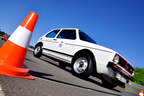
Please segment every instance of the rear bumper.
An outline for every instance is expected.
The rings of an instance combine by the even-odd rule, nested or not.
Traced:
[[[109,62],[107,66],[108,67],[112,69],[115,73],[115,77],[118,73],[119,74],[124,78],[125,78],[128,84],[129,80],[134,81],[134,78],[131,76],[127,74],[125,73],[127,72],[125,72],[116,64],[112,62]],[[119,80],[120,79],[116,78],[117,79]]]

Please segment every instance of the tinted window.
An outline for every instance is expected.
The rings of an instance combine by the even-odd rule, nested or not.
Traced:
[[[62,30],[58,36],[58,38],[67,39],[76,39],[76,34],[75,30]]]
[[[97,43],[95,41],[86,34],[83,32],[79,32],[79,35],[81,40],[93,43]]]
[[[47,34],[46,37],[50,38],[54,38],[59,31],[60,30],[53,30],[53,31]]]

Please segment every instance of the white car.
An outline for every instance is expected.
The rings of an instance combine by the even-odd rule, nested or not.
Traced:
[[[39,39],[36,45],[33,53],[35,57],[40,57],[41,55],[45,55],[49,57],[53,58],[62,62],[62,63],[59,64],[64,67],[65,65],[65,63],[71,64],[72,66],[72,70],[73,74],[82,78],[86,78],[90,76],[90,75],[97,76],[101,77],[104,85],[110,88],[113,88],[117,86],[118,85],[125,86],[126,83],[130,83],[129,82],[134,80],[133,76],[134,74],[134,68],[121,56],[116,52],[112,50],[99,45],[95,43],[96,42],[92,39],[86,34],[80,30],[76,28],[59,28],[61,29],[56,29],[52,30],[41,37]]]

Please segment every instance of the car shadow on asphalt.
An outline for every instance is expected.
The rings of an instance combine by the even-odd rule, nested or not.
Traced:
[[[38,72],[30,70],[29,73],[36,77],[43,78],[46,76],[55,76],[53,75],[40,72]]]
[[[98,92],[107,94],[111,95],[120,96],[122,96],[114,93],[112,93],[103,91],[95,89],[82,86],[70,83],[58,80],[46,77],[47,76],[54,76],[50,74],[46,74],[41,72],[32,71],[31,69],[30,74],[32,75],[39,78],[51,81],[56,82],[62,84],[71,86],[75,87],[89,90]]]
[[[106,87],[101,83],[100,83],[97,81],[93,79],[89,78],[88,79],[84,79],[86,80],[93,83],[105,88],[115,91],[120,93],[122,92],[116,89],[111,89]]]
[[[38,58],[41,60],[49,63],[57,67],[62,69],[63,70],[67,71],[67,72],[71,73],[73,72],[69,69],[61,67],[60,65],[55,63],[52,61],[45,58]]]
[[[63,81],[55,80],[55,79],[48,78],[44,76],[37,76],[39,74],[35,75],[35,72],[33,70],[31,74],[34,76],[39,77],[44,79],[51,80],[51,81],[54,81],[59,83],[67,84],[67,85],[71,85],[76,87],[80,87],[80,88],[89,89],[94,91],[100,91],[101,92],[100,90],[92,89],[92,88],[87,88],[87,87],[79,86],[80,85],[70,84],[71,83],[63,82]],[[93,79],[92,78],[84,79],[78,77],[80,79],[96,84],[104,88],[106,88],[121,93],[122,92],[116,89],[111,89],[104,86],[103,84]],[[50,63],[51,64],[62,69],[62,70],[69,72],[69,73],[72,73],[71,69],[68,69],[68,68],[63,68],[61,66],[51,61],[46,59],[46,58],[39,58],[40,60]],[[120,96],[120,95],[114,94],[114,95]],[[44,75],[45,73],[42,73]],[[103,93],[106,93],[102,91]],[[113,93],[112,94],[113,95]],[[36,72],[37,73],[37,72]],[[34,74],[34,75],[33,74]]]

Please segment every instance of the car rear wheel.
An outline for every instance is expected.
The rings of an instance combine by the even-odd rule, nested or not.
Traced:
[[[35,48],[33,53],[35,57],[41,57],[42,53],[42,46],[41,45],[37,45]]]
[[[90,56],[91,55],[89,55],[85,53],[80,53],[82,54],[78,54],[74,59],[72,65],[72,70],[73,74],[81,78],[87,78],[92,74],[93,70],[93,65],[92,60]]]

